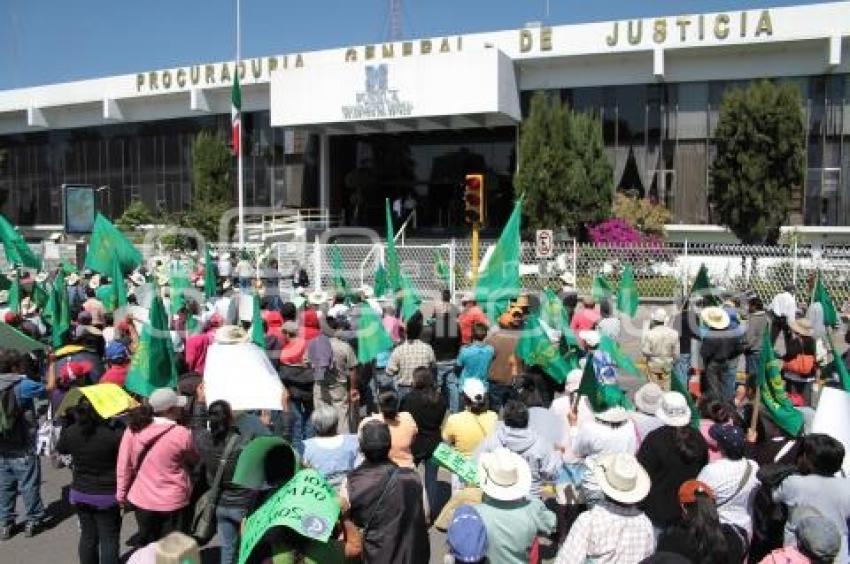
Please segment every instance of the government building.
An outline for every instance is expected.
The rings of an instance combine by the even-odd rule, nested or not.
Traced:
[[[469,172],[485,174],[488,229],[497,230],[506,218],[512,198],[519,126],[533,91],[546,90],[581,111],[596,112],[603,122],[605,144],[614,172],[614,190],[628,191],[659,201],[671,210],[674,224],[712,224],[715,220],[708,199],[714,133],[723,93],[763,77],[789,82],[799,89],[806,131],[805,182],[795,189],[791,223],[813,226],[850,225],[850,3],[837,2],[791,7],[670,16],[574,25],[533,24],[514,30],[425,38],[254,58],[240,62],[207,63],[0,92],[0,212],[19,225],[56,225],[62,223],[61,185],[80,182],[97,186],[97,207],[114,218],[136,199],[153,210],[180,211],[191,205],[193,139],[201,130],[217,130],[229,141],[231,83],[238,72],[243,90],[245,206],[326,210],[343,225],[382,226],[384,197],[416,211],[416,230],[425,236],[462,226],[461,179]]]

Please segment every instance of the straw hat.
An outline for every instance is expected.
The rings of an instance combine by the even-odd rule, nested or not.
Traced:
[[[232,282],[230,279],[226,279],[223,283],[222,285],[222,289],[225,290],[227,290],[231,288],[232,286]]]
[[[659,307],[654,310],[651,317],[651,321],[662,324],[666,324],[669,319],[669,315],[665,309]]]
[[[308,302],[313,305],[323,305],[328,302],[329,298],[327,293],[321,290],[309,293],[307,297]]]
[[[620,503],[627,504],[636,504],[646,497],[650,489],[651,481],[646,471],[633,455],[625,453],[608,453],[598,457],[593,467],[594,476],[599,487],[606,496]]]
[[[70,273],[65,279],[67,285],[72,286],[78,284],[80,280],[78,273],[74,272]]]
[[[100,287],[101,283],[101,276],[98,274],[94,274],[96,275],[93,275],[88,285],[91,289],[95,290]]]
[[[657,418],[667,425],[674,427],[682,427],[690,423],[691,417],[691,411],[686,399],[681,393],[674,391],[663,393],[660,403],[655,414]]]
[[[662,400],[663,391],[659,385],[653,382],[647,382],[636,391],[634,398],[634,402],[637,409],[643,413],[650,415],[656,415]]]
[[[491,452],[485,453],[481,455],[478,467],[478,475],[481,489],[487,496],[500,501],[513,501],[526,497],[530,492],[532,479],[529,464],[521,457],[505,448],[499,448]]]
[[[791,330],[796,333],[803,336],[809,337],[813,336],[813,326],[810,320],[806,318],[801,318],[799,319],[791,320],[788,324]]]
[[[580,331],[578,336],[588,347],[593,348],[597,347],[600,343],[601,339],[601,336],[599,332],[594,330],[586,330],[584,331]]]
[[[37,283],[41,283],[45,282],[48,278],[48,273],[44,272],[39,272],[35,277],[35,282]]]
[[[514,306],[521,308],[526,308],[530,307],[528,295],[526,294],[520,294],[515,301]]]
[[[730,323],[730,318],[727,312],[720,307],[713,306],[703,308],[700,312],[700,316],[703,322],[710,328],[718,330],[723,330],[728,328]]]
[[[215,335],[215,343],[220,344],[238,344],[248,342],[248,335],[246,331],[240,327],[233,325],[225,325],[216,330]]]

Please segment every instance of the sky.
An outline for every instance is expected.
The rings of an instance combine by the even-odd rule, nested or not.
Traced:
[[[235,52],[235,0],[0,0],[0,90],[233,59]],[[403,38],[412,38],[521,28],[525,22],[540,21],[551,25],[666,15],[687,14],[815,3],[804,0],[548,0],[549,14],[546,18],[547,0],[403,0]],[[242,0],[242,57],[281,54],[381,42],[389,38],[389,0]]]

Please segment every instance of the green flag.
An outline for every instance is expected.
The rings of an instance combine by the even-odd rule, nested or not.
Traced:
[[[398,292],[402,286],[401,273],[399,261],[394,239],[394,231],[389,199],[385,199],[386,223],[386,247],[385,256],[386,262],[387,278],[390,287],[394,292]]]
[[[679,392],[680,394],[684,396],[690,409],[691,415],[691,426],[695,429],[699,429],[700,419],[700,415],[692,396],[688,390],[674,374],[671,378],[671,391]]]
[[[831,337],[828,338],[831,353],[833,357],[834,369],[835,373],[837,374],[842,387],[846,392],[850,392],[850,375],[842,357],[836,350],[834,343]]]
[[[156,389],[166,387],[175,388],[177,383],[177,374],[167,314],[157,291],[151,303],[148,322],[143,325],[137,349],[134,353],[131,362],[125,385],[126,390],[147,397]]]
[[[644,380],[644,375],[638,368],[629,356],[623,352],[615,341],[604,335],[600,335],[600,341],[599,350],[607,353],[620,369],[633,375]]]
[[[117,256],[114,255],[114,258],[112,262],[112,270],[110,284],[112,295],[111,301],[114,303],[112,310],[128,305],[127,290],[126,285]]]
[[[9,297],[8,306],[10,311],[17,314],[20,314],[20,304],[22,297],[22,291],[19,279],[20,273],[18,273],[11,282],[11,285],[9,291]]]
[[[690,296],[698,296],[702,297],[706,306],[717,306],[721,304],[721,301],[709,279],[707,267],[702,263],[695,279],[690,292]]]
[[[760,392],[761,403],[766,413],[775,424],[792,436],[797,436],[801,431],[803,424],[803,414],[794,407],[785,392],[785,385],[781,375],[781,362],[775,356],[768,330],[764,334],[757,377],[757,381]]]
[[[49,300],[49,294],[47,290],[42,283],[34,283],[32,290],[32,297],[33,302],[39,309],[43,310],[46,306]]]
[[[497,321],[499,316],[508,308],[510,301],[516,299],[521,289],[521,281],[519,269],[521,258],[521,241],[520,237],[522,202],[521,197],[515,204],[512,212],[503,229],[484,271],[479,276],[475,290],[475,297],[477,302],[484,310],[486,314],[493,322]]]
[[[334,244],[331,249],[332,278],[335,288],[336,293],[341,293],[346,296],[348,296],[349,292],[348,284],[344,276],[344,270],[341,252],[338,245]]]
[[[0,242],[2,242],[7,261],[12,264],[41,270],[42,266],[41,259],[33,253],[21,235],[7,219],[2,215],[0,215]]]
[[[600,274],[595,276],[592,284],[591,293],[593,300],[597,303],[599,303],[610,298],[613,292],[611,287],[605,276]]]
[[[437,277],[440,279],[445,286],[450,286],[450,269],[443,258],[439,249],[434,249],[435,269]]]
[[[517,356],[530,366],[537,365],[558,384],[563,383],[572,367],[560,353],[559,347],[551,342],[547,334],[536,315],[530,315],[517,343],[515,351]]]
[[[388,351],[393,348],[393,341],[383,326],[381,320],[372,308],[367,304],[363,304],[361,308],[357,326],[357,357],[360,364],[364,364],[369,362],[376,358],[381,352]]]
[[[400,276],[401,282],[401,301],[401,318],[406,321],[418,311],[422,301],[411,281],[403,272]]]
[[[85,261],[85,267],[107,276],[111,276],[114,257],[118,257],[122,273],[127,275],[142,264],[142,255],[124,235],[107,219],[101,214],[97,213]]]
[[[591,356],[587,356],[580,383],[577,392],[578,395],[587,397],[591,407],[596,412],[601,410],[599,393],[601,385],[596,377],[592,359]]]
[[[217,282],[212,257],[210,251],[209,246],[205,246],[204,261],[204,294],[207,300],[208,300],[215,296],[217,289]]]
[[[385,295],[389,289],[389,283],[386,270],[383,265],[384,264],[379,263],[375,271],[374,282],[374,295],[377,297],[381,297]]]
[[[634,273],[631,265],[626,265],[623,270],[617,292],[617,309],[627,314],[629,317],[634,318],[638,308],[639,298],[635,284]]]
[[[180,310],[186,306],[186,295],[191,287],[187,273],[181,269],[171,270],[170,279],[170,313],[172,316],[177,315]]]
[[[67,291],[61,278],[56,278],[49,294],[48,302],[44,311],[44,320],[51,325],[51,344],[55,350],[62,346],[70,328],[70,309]]]
[[[76,266],[69,263],[63,260],[60,264],[62,271],[62,275],[67,276],[73,273],[78,273],[78,269]]]
[[[568,313],[561,300],[551,288],[546,288],[540,298],[540,320],[550,327],[560,330],[566,343],[569,347],[578,348],[579,344],[575,335],[569,325]]]
[[[256,291],[253,293],[252,306],[251,335],[251,341],[260,348],[265,350],[266,346],[265,336],[262,317],[261,314],[261,304],[259,295]]]
[[[812,303],[817,303],[821,304],[823,312],[823,317],[824,325],[830,327],[834,327],[838,325],[838,316],[833,302],[826,287],[823,283],[819,272],[818,274],[812,297]]]

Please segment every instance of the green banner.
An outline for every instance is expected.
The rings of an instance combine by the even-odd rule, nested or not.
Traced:
[[[258,509],[246,519],[240,543],[239,564],[247,562],[253,550],[269,529],[280,526],[286,526],[303,536],[321,542],[327,542],[339,517],[340,509],[336,493],[316,470],[305,469],[300,471]]]
[[[434,451],[432,456],[433,460],[450,471],[455,474],[465,482],[472,485],[477,486],[479,482],[477,472],[477,466],[475,462],[467,459],[462,454],[445,443],[440,443]]]

